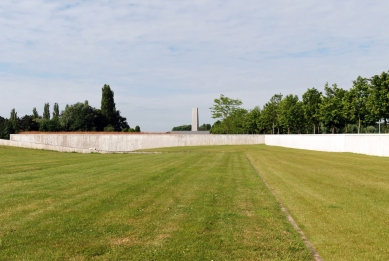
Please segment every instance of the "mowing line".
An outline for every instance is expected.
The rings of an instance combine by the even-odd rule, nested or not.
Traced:
[[[323,261],[323,260],[313,246],[308,240],[307,238],[303,232],[299,227],[288,211],[283,205],[279,199],[266,181],[252,162],[250,158],[245,155],[248,160],[259,176],[276,199],[280,205],[281,209],[287,217],[289,221],[297,232],[299,233],[305,244],[311,251],[313,255],[315,261]]]

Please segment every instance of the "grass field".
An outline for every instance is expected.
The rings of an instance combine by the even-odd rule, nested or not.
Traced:
[[[265,179],[282,203],[288,210],[320,255],[325,260],[389,260],[389,158],[361,155],[349,153],[332,153],[290,149],[260,145],[256,146],[206,147],[188,148],[184,150],[200,153],[200,152],[243,151],[261,176]],[[182,151],[182,148],[163,149],[163,151]]]
[[[282,213],[276,200],[264,184],[245,154],[247,148],[261,151],[264,147],[221,147],[182,153],[141,154],[112,154],[108,155],[65,153],[4,147],[0,147],[0,260],[216,260],[312,260],[312,255]]]
[[[348,153],[329,153],[287,149],[271,147],[263,147],[260,153],[250,152],[248,156],[282,202],[286,206],[305,234],[324,260],[389,260],[389,158],[360,155]]]
[[[113,154],[109,155],[65,153],[0,147],[0,260],[223,260],[313,260],[312,255],[287,220],[275,198],[262,181],[261,177],[265,179],[273,191],[287,209],[324,260],[389,260],[389,176],[388,172],[389,158],[374,157],[347,153],[332,153],[316,152],[258,145],[254,146],[227,146],[174,148],[160,149],[161,154]]]

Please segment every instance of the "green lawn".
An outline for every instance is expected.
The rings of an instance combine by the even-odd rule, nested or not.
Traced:
[[[362,155],[347,153],[334,153],[316,152],[263,146],[259,151],[252,150],[248,151],[247,155],[289,211],[324,260],[389,260],[389,158]]]
[[[273,195],[262,182],[263,177],[324,260],[389,260],[389,158],[343,153],[326,153],[256,145],[246,146],[186,147],[159,149],[162,154],[78,154],[0,147],[0,260],[244,260],[313,260],[312,255],[287,220]]]
[[[192,151],[192,153],[225,151],[226,152],[244,152],[258,172],[267,182],[282,203],[288,210],[320,255],[325,260],[389,260],[389,157],[378,157],[346,153],[331,153],[292,149],[260,145],[258,146],[228,146],[173,148],[168,148],[160,151]]]
[[[249,160],[262,159],[261,153],[270,153],[265,146],[225,146],[219,147],[198,148],[194,151],[186,152],[192,148],[171,149],[172,153],[150,154],[87,154],[65,153],[4,147],[0,147],[0,260],[216,260],[313,260],[312,255],[287,220],[274,197],[264,184]]]

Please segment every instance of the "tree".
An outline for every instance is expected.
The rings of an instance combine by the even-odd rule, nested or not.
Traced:
[[[134,132],[141,132],[140,127],[138,126],[136,126],[134,130],[136,131]]]
[[[246,120],[248,112],[247,110],[242,108],[237,108],[239,109],[234,110],[231,115],[227,118],[224,120],[228,123],[227,124],[226,134],[245,134],[247,133],[246,124]]]
[[[209,131],[211,128],[212,127],[211,124],[201,124],[203,125],[199,126],[199,130],[202,131]],[[190,124],[189,126],[191,126]]]
[[[40,117],[37,111],[36,107],[34,107],[33,110],[33,118],[36,119],[40,118]]]
[[[43,119],[50,120],[50,108],[49,103],[45,103],[44,106]]]
[[[342,88],[337,88],[337,84],[333,84],[331,89],[326,82],[324,89],[325,89],[325,94],[322,98],[322,101],[319,106],[320,108],[320,113],[321,119],[324,124],[331,128],[332,135],[335,133],[335,127],[340,125],[339,124],[344,121],[344,117],[343,106],[342,102],[345,92]]]
[[[177,126],[172,128],[172,131],[191,131],[191,125],[180,125],[182,126]],[[211,125],[209,124],[201,124],[203,125],[199,126],[199,130],[202,131],[207,131],[211,129]]]
[[[260,119],[258,123],[267,134],[270,129],[272,134],[274,134],[274,128],[277,128],[278,135],[280,132],[280,126],[278,114],[278,107],[282,99],[283,95],[281,94],[276,94],[271,97],[271,98],[269,102],[265,104],[261,113]]]
[[[288,134],[291,134],[291,130],[295,129],[296,130],[300,133],[302,123],[303,113],[302,108],[297,95],[292,95],[291,94],[283,98],[279,104],[278,111],[279,116],[278,116],[281,127],[282,126],[286,127],[287,129]]]
[[[354,111],[353,106],[353,93],[350,91],[345,91],[344,96],[342,100],[343,110],[343,117],[345,125],[345,133],[348,133],[348,124],[351,123],[355,123]]]
[[[114,127],[116,131],[121,131],[122,129],[126,129],[130,127],[127,122],[127,120],[126,118],[121,116],[119,110],[116,111],[115,123]]]
[[[87,100],[83,103],[77,103],[70,106],[66,104],[65,110],[61,113],[60,122],[63,129],[67,131],[91,131],[96,129],[94,123],[96,113],[94,109],[89,105]]]
[[[106,121],[105,117],[102,113],[100,109],[94,108],[93,107],[94,112],[94,116],[93,125],[94,126],[96,131],[103,131],[106,126]]]
[[[116,110],[114,99],[114,93],[111,89],[110,86],[105,84],[102,89],[101,112],[102,117],[103,115],[104,122],[105,120],[103,129],[105,129],[109,125],[113,127],[115,131],[120,131],[123,129],[128,129],[129,127],[128,123],[126,118],[121,116],[119,110]]]
[[[353,87],[346,94],[344,99],[345,103],[345,108],[346,112],[348,112],[346,116],[349,116],[351,121],[358,122],[358,134],[360,133],[361,127],[362,122],[365,122],[365,120],[368,116],[367,103],[369,97],[369,93],[370,85],[367,79],[360,76],[353,82]]]
[[[17,113],[14,108],[13,110],[12,108],[10,115],[10,119],[8,120],[15,122],[17,121]]]
[[[42,132],[46,132],[50,131],[50,120],[44,119],[39,119],[39,131]]]
[[[58,103],[55,103],[53,107],[53,116],[51,120],[49,121],[48,126],[49,131],[55,131],[53,132],[60,131],[61,131],[62,127],[61,129],[60,119],[59,121],[60,114],[59,111],[59,107]]]
[[[250,134],[259,133],[258,120],[260,118],[261,112],[260,108],[257,105],[256,107],[248,112],[245,119],[245,128],[247,131],[247,133],[252,133]]]
[[[35,120],[33,115],[26,115],[21,118],[18,118],[18,130],[23,131],[35,131],[39,130],[39,125]]]
[[[6,139],[5,130],[5,126],[7,121],[8,120],[0,116],[0,139]]]
[[[180,125],[182,126],[177,126],[172,128],[172,131],[191,131],[191,125]]]
[[[367,108],[370,113],[376,120],[380,120],[384,118],[385,126],[386,127],[389,116],[389,70],[388,73],[384,72],[380,75],[376,75],[370,78],[371,87],[370,88],[370,95],[367,101]]]
[[[115,126],[116,122],[117,114],[114,99],[114,93],[111,89],[109,85],[105,84],[102,89],[101,111],[101,112],[103,116],[104,116],[106,121],[106,125],[110,125]]]
[[[14,134],[15,132],[15,131],[14,127],[12,123],[9,119],[5,119],[4,123],[3,124],[2,132],[0,133],[1,139],[5,139],[9,140],[10,138],[10,134]]]
[[[18,119],[15,109],[12,109],[10,114],[10,118],[8,119],[6,119],[2,118],[1,123],[2,126],[0,126],[0,138],[3,139],[10,139],[10,134],[14,134],[17,133],[18,129],[17,123]]]
[[[302,101],[298,101],[294,109],[295,121],[295,128],[297,129],[297,133],[300,134],[301,134],[302,127],[306,129],[307,125],[306,118],[305,120],[303,106]]]
[[[244,109],[243,108],[239,108],[235,110],[228,116],[221,121],[217,121],[211,128],[211,132],[215,134],[243,134],[247,132],[245,126],[245,119],[248,112]]]
[[[239,99],[232,99],[227,97],[222,94],[221,94],[219,99],[214,99],[214,106],[210,108],[212,114],[212,118],[216,119],[220,119],[223,120],[229,116],[235,111],[237,110],[242,103]]]
[[[104,128],[104,132],[115,132],[115,128],[111,125],[109,125]],[[134,129],[131,128],[127,131],[130,132],[134,132]]]
[[[41,117],[40,117],[36,108],[37,107],[34,107],[32,113],[32,122],[30,127],[29,130],[34,131],[38,131],[40,128],[40,122]]]
[[[12,130],[10,134],[16,134],[18,131],[18,120],[17,113],[15,109],[12,109],[10,115],[9,123],[11,124],[11,130]]]
[[[320,105],[322,93],[317,90],[318,89],[312,88],[306,91],[302,96],[302,107],[304,112],[304,116],[308,124],[312,125],[313,127],[313,133],[316,134],[316,127],[318,127],[320,122]]]
[[[59,118],[60,114],[59,110],[59,106],[58,103],[55,103],[53,107],[53,118]]]
[[[44,105],[43,118],[38,120],[39,124],[39,131],[46,132],[46,131],[50,131],[50,108],[49,103],[45,103]]]

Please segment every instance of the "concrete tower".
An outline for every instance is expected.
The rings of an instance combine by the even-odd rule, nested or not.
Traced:
[[[198,108],[193,108],[192,111],[192,129],[190,130],[195,131],[199,131],[199,123]]]

